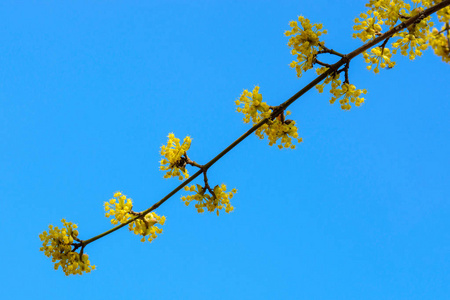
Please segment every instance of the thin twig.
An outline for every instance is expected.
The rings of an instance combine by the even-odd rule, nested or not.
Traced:
[[[389,38],[385,39],[381,46],[381,55],[383,55],[384,50],[387,43],[391,37],[387,37]]]
[[[332,49],[327,48],[324,44],[319,43],[319,47],[320,47],[324,50],[322,50],[318,52],[319,54],[322,53],[328,53],[336,55],[340,57],[344,57],[345,55],[338,52]]]

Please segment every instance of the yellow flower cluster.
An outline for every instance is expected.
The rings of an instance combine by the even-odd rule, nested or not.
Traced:
[[[269,121],[268,124],[263,125],[261,132],[257,130],[255,133],[260,139],[264,139],[264,134],[266,134],[268,138],[270,146],[275,145],[279,140],[278,149],[288,148],[295,149],[296,147],[293,143],[292,139],[295,139],[298,143],[302,142],[302,138],[298,134],[298,129],[295,125],[295,121],[291,120],[286,120],[282,123],[281,118],[280,116],[271,121]],[[286,111],[286,115],[290,115],[290,111]]]
[[[362,94],[366,94],[368,92],[364,89],[358,89],[353,85],[348,83],[344,83],[341,88],[331,89],[330,92],[333,96],[330,100],[332,104],[339,98],[343,97],[343,99],[339,100],[342,109],[346,110],[350,110],[351,108],[350,102],[355,104],[356,106],[360,106],[364,102],[364,98],[358,97]]]
[[[418,23],[414,24],[407,28],[407,31],[402,31],[393,35],[393,38],[398,37],[399,39],[392,44],[393,49],[393,53],[396,54],[399,48],[401,55],[408,56],[410,60],[414,60],[416,56],[421,56],[423,51],[427,49],[428,47],[427,41],[428,37],[427,36],[430,28],[434,23],[430,22],[431,16],[423,19]],[[416,9],[416,13],[421,10]]]
[[[302,139],[298,137],[297,128],[295,125],[295,121],[290,120],[282,121],[280,116],[274,120],[270,120],[255,131],[255,133],[260,139],[264,139],[265,134],[268,138],[270,147],[280,141],[279,149],[288,148],[294,149],[295,145],[292,142],[292,138],[296,139],[298,142],[302,142]],[[248,123],[252,120],[253,125],[258,123],[265,118],[269,118],[272,112],[272,110],[269,105],[262,101],[262,96],[259,92],[259,86],[255,86],[252,92],[244,90],[239,99],[234,102],[237,106],[237,111],[244,114],[244,123]],[[291,114],[287,110],[286,115]],[[238,107],[243,104],[245,107]]]
[[[339,79],[339,74],[332,73],[332,74],[327,76],[321,84],[318,84],[315,86],[319,93],[323,93],[324,89],[324,87],[330,83],[331,81],[332,87],[333,88],[334,88],[338,87],[341,83],[341,81]],[[327,71],[328,68],[326,67],[318,67],[320,68],[316,68],[316,72],[319,76],[320,75]]]
[[[312,68],[314,63],[315,57],[320,50],[320,46],[324,46],[324,42],[320,42],[319,38],[322,34],[326,34],[327,30],[322,30],[323,26],[322,24],[311,24],[309,20],[302,16],[298,16],[298,22],[292,20],[290,23],[291,30],[285,32],[285,36],[291,36],[287,45],[292,48],[291,54],[297,56],[297,60],[290,63],[290,68],[296,68],[297,76],[301,78],[302,73]],[[300,27],[298,24],[300,21]]]
[[[364,51],[363,56],[365,60],[368,64],[367,69],[369,70],[373,69],[374,73],[379,73],[379,67],[384,68],[390,68],[394,67],[395,63],[396,62],[390,61],[392,54],[388,48],[374,47],[376,48],[372,48],[370,52],[365,52]],[[373,65],[375,65],[375,68],[373,68]]]
[[[440,56],[444,62],[450,63],[450,24],[449,26],[450,20],[450,7],[446,7],[437,12],[438,20],[443,23],[444,23],[440,31],[436,27],[430,32],[428,34],[428,41],[430,45],[433,49],[436,55]]]
[[[157,234],[161,234],[163,229],[155,226],[157,224],[164,225],[166,219],[165,216],[158,216],[155,212],[150,212],[143,217],[136,220],[129,224],[129,230],[134,232],[137,235],[141,235],[142,237],[141,241],[145,243],[146,237],[149,242],[151,242],[157,237]]]
[[[362,89],[357,89],[354,85],[344,82],[344,83],[339,79],[340,75],[333,73],[326,78],[322,84],[319,84],[315,86],[321,94],[323,91],[325,86],[331,83],[330,93],[333,95],[329,102],[332,104],[338,99],[345,97],[339,101],[343,110],[350,110],[351,108],[350,103],[354,103],[356,106],[360,106],[364,102],[364,98],[358,97],[362,94],[366,94],[368,90]],[[322,67],[316,69],[317,74],[319,75],[325,72],[327,69],[326,67]]]
[[[207,194],[208,189],[198,185],[186,186],[183,188],[187,191],[194,192],[196,193],[193,195],[184,196],[180,199],[182,199],[187,207],[192,201],[198,201],[195,205],[198,213],[202,213],[206,210],[210,212],[216,211],[216,214],[219,215],[219,210],[224,209],[227,214],[235,209],[230,202],[237,190],[233,188],[230,192],[226,192],[227,188],[225,184],[220,185],[216,185],[213,190],[213,195]]]
[[[396,25],[398,21],[404,21],[408,18],[413,16],[423,10],[423,8],[417,5],[421,4],[427,6],[431,1],[412,0],[414,7],[402,0],[371,0],[364,6],[368,7],[368,12],[359,14],[361,19],[357,18],[354,20],[355,24],[353,28],[356,31],[361,31],[353,34],[353,38],[359,38],[364,42],[373,38],[382,32],[382,25],[386,26],[390,29]],[[423,25],[419,25],[420,28]]]
[[[139,213],[132,211],[132,200],[120,192],[116,192],[113,198],[106,202],[104,204],[106,212],[105,217],[115,216],[111,221],[112,225],[117,225],[119,223],[125,223],[130,220],[130,219],[139,215]],[[141,235],[144,237],[140,240],[144,243],[146,235],[149,242],[152,241],[158,234],[162,233],[162,229],[155,226],[156,222],[163,226],[166,220],[165,216],[158,216],[155,212],[151,212],[142,217],[138,218],[129,224],[129,230],[134,232],[137,235]]]
[[[439,31],[435,28],[434,27],[432,33],[429,34],[429,43],[430,45],[433,49],[436,55],[440,56],[444,62],[450,63],[450,46],[449,37],[446,37],[443,33],[439,33]],[[441,30],[445,30],[445,25]]]
[[[437,14],[439,22],[446,23],[450,21],[450,7],[448,6],[438,11]],[[436,2],[438,1],[433,1]],[[439,2],[441,2],[440,0]]]
[[[361,19],[357,18],[355,20],[354,30],[359,32],[354,33],[352,37],[359,38],[364,42],[371,39],[381,34],[385,25],[387,30],[393,28],[398,22],[402,22],[416,15],[432,4],[438,1],[424,0],[412,0],[413,6],[401,0],[371,0],[365,5],[369,8],[367,12],[360,15]],[[393,35],[393,39],[398,38],[392,44],[392,54],[396,54],[398,50],[402,55],[407,56],[412,60],[417,56],[421,56],[423,51],[427,49],[428,45],[429,28],[434,24],[430,21],[431,17],[427,17],[413,24],[406,29]],[[366,60],[372,64],[379,63],[372,59],[368,60],[366,55]],[[374,72],[380,71],[378,68],[374,68]],[[383,51],[383,56],[387,54]]]
[[[244,123],[249,123],[251,120],[253,124],[259,123],[262,119],[269,117],[272,111],[269,106],[264,102],[262,102],[262,96],[259,92],[259,86],[255,86],[252,92],[247,91],[249,90],[244,90],[239,99],[236,100],[235,103],[238,107],[237,107],[237,111],[244,114],[244,120],[243,118]],[[239,107],[239,106],[243,104],[243,107]]]
[[[167,146],[163,145],[161,148],[161,155],[165,157],[160,161],[160,170],[167,171],[163,178],[177,177],[181,180],[189,177],[188,172],[185,167],[186,167],[186,159],[184,155],[186,154],[187,150],[189,150],[191,142],[191,138],[188,136],[184,138],[183,144],[180,144],[180,139],[176,138],[174,134],[170,133],[168,136]]]
[[[88,273],[95,269],[95,266],[90,264],[87,254],[82,254],[81,258],[79,253],[72,251],[73,241],[78,237],[77,225],[62,219],[63,226],[62,230],[55,226],[49,225],[49,232],[44,231],[43,233],[39,235],[40,239],[43,243],[42,247],[40,249],[47,257],[51,257],[54,263],[54,269],[57,270],[60,266],[65,274],[66,275]]]
[[[377,35],[381,33],[382,29],[381,25],[383,25],[383,20],[379,19],[379,13],[370,11],[367,13],[361,13],[360,16],[361,19],[357,18],[356,17],[354,21],[356,25],[352,26],[355,31],[360,31],[353,34],[353,38],[360,38],[364,42],[368,40],[372,39]]]
[[[114,218],[110,220],[113,225],[117,225],[119,223],[125,223],[132,216],[130,212],[133,206],[132,201],[129,197],[128,200],[125,194],[124,196],[121,192],[116,192],[113,198],[108,201],[110,202],[104,202],[104,207],[106,212],[104,216],[108,218],[114,215]]]

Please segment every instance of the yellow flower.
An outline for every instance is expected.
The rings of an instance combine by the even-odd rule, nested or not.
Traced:
[[[104,202],[104,208],[106,212],[105,215],[107,217],[115,216],[111,219],[111,223],[114,225],[127,222],[132,216],[131,211],[133,206],[132,199],[128,198],[120,192],[115,192],[114,197],[107,202]]]
[[[279,148],[290,148],[294,149],[296,147],[292,143],[292,138],[296,139],[299,143],[303,140],[298,137],[297,128],[295,125],[295,121],[282,119],[280,117],[274,120],[270,120],[255,131],[255,133],[259,138],[263,139],[266,134],[269,140],[269,145],[274,145],[279,141],[280,143]],[[269,105],[262,101],[263,97],[259,92],[259,86],[255,86],[252,92],[244,90],[239,99],[235,102],[237,106],[237,111],[244,114],[244,123],[249,123],[251,120],[253,125],[258,123],[265,118],[269,118],[272,112],[272,110]],[[291,114],[287,110],[286,115]],[[244,104],[243,108],[238,106]]]
[[[165,157],[160,161],[160,170],[167,171],[163,178],[177,177],[181,180],[189,177],[186,167],[187,159],[185,154],[189,150],[191,142],[191,138],[188,136],[184,138],[183,144],[180,144],[180,140],[171,132],[168,136],[168,141],[166,147],[164,144],[161,148],[161,155]]]
[[[391,57],[392,55],[389,49],[390,48],[386,48],[382,49],[380,47],[376,47],[371,49],[370,53],[366,52],[362,53],[365,60],[369,65],[367,67],[368,70],[373,70],[375,74],[379,72],[379,67],[384,68],[390,68],[394,67],[395,63],[395,62],[391,61]],[[372,67],[375,65],[375,68]]]
[[[244,123],[249,123],[251,120],[254,125],[263,119],[270,116],[271,112],[272,112],[269,106],[264,102],[262,102],[262,96],[259,92],[259,86],[255,86],[252,92],[247,91],[249,90],[244,90],[239,99],[234,102],[237,106],[237,111],[244,114],[244,120],[243,118]],[[243,105],[243,108],[238,106]]]
[[[143,217],[137,219],[129,224],[129,230],[134,232],[133,233],[137,235],[141,235],[142,237],[141,242],[145,242],[146,238],[151,243],[157,236],[157,234],[161,234],[163,230],[155,225],[157,224],[164,225],[166,219],[165,216],[159,216],[154,212],[150,212]]]
[[[291,21],[289,25],[293,29],[285,32],[285,36],[290,36],[288,46],[292,48],[291,54],[296,56],[296,59],[290,63],[290,67],[295,69],[298,77],[301,77],[303,72],[307,71],[313,67],[315,57],[320,50],[320,46],[324,46],[324,42],[320,42],[319,38],[322,34],[326,34],[327,30],[322,30],[323,24],[311,24],[309,20],[303,16],[299,16],[298,20],[300,27],[296,21]]]
[[[54,269],[56,270],[61,267],[66,276],[79,274],[80,276],[84,272],[88,273],[95,269],[95,266],[90,264],[87,253],[82,255],[80,253],[74,252],[75,248],[74,241],[78,237],[77,225],[63,219],[61,220],[65,228],[60,229],[49,224],[49,232],[45,231],[38,236],[43,243],[41,249],[47,257],[51,257],[54,263]]]
[[[235,209],[230,202],[237,190],[233,188],[230,192],[226,192],[226,185],[224,184],[215,186],[214,188],[210,190],[201,186],[197,184],[190,187],[186,186],[183,188],[187,191],[195,192],[194,195],[183,196],[182,199],[187,207],[192,201],[196,201],[195,207],[198,213],[202,213],[206,210],[210,212],[216,211],[216,214],[219,215],[219,210],[225,209],[225,213],[229,213]],[[210,192],[211,194],[206,193]]]

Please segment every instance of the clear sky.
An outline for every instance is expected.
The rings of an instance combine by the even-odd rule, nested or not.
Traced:
[[[98,270],[82,276],[64,276],[40,250],[38,234],[64,218],[79,225],[80,238],[87,239],[112,227],[104,215],[103,204],[118,190],[132,198],[137,210],[144,210],[180,184],[177,179],[164,179],[158,167],[160,147],[170,132],[181,138],[189,134],[193,140],[188,156],[204,164],[249,128],[235,110],[234,101],[243,90],[259,85],[265,101],[274,106],[286,100],[314,77],[312,70],[299,79],[288,65],[292,60],[284,34],[290,20],[302,15],[327,28],[326,45],[340,52],[350,52],[362,43],[351,38],[353,19],[364,10],[364,1],[75,1],[0,1],[0,184],[2,217],[0,223],[0,279],[3,299],[295,299],[447,299],[450,292],[450,163],[450,99],[448,85],[450,67],[429,50],[414,62],[398,56],[396,67],[376,75],[366,70],[361,56],[350,63],[350,82],[368,90],[365,104],[348,112],[328,103],[329,96],[312,90],[290,107],[304,141],[294,150],[281,151],[252,135],[209,170],[209,182],[238,188],[231,215],[198,214],[193,207],[185,207],[177,194],[156,211],[167,218],[163,234],[150,244],[124,229],[90,244],[85,250]]]

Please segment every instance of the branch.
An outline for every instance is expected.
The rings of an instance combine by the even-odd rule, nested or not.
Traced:
[[[320,82],[344,65],[347,65],[341,71],[348,69],[348,65],[351,60],[368,49],[389,38],[398,32],[408,27],[418,21],[432,14],[445,7],[450,5],[450,0],[445,0],[421,12],[414,16],[410,17],[405,21],[360,47],[346,55],[341,54],[324,46],[321,47],[330,53],[340,56],[341,59],[330,67],[327,71],[317,77],[299,91],[273,110],[271,116],[264,119],[259,122],[237,139],[221,152],[212,159],[193,175],[174,189],[162,199],[141,213],[143,216],[156,209],[169,199],[175,194],[195,179],[206,170],[216,163],[220,159],[250,135],[270,120],[275,118],[282,113],[285,109]],[[77,248],[81,246],[83,248],[87,245],[109,234],[118,230],[139,218],[141,216],[135,216],[126,222],[92,238],[81,242]]]

